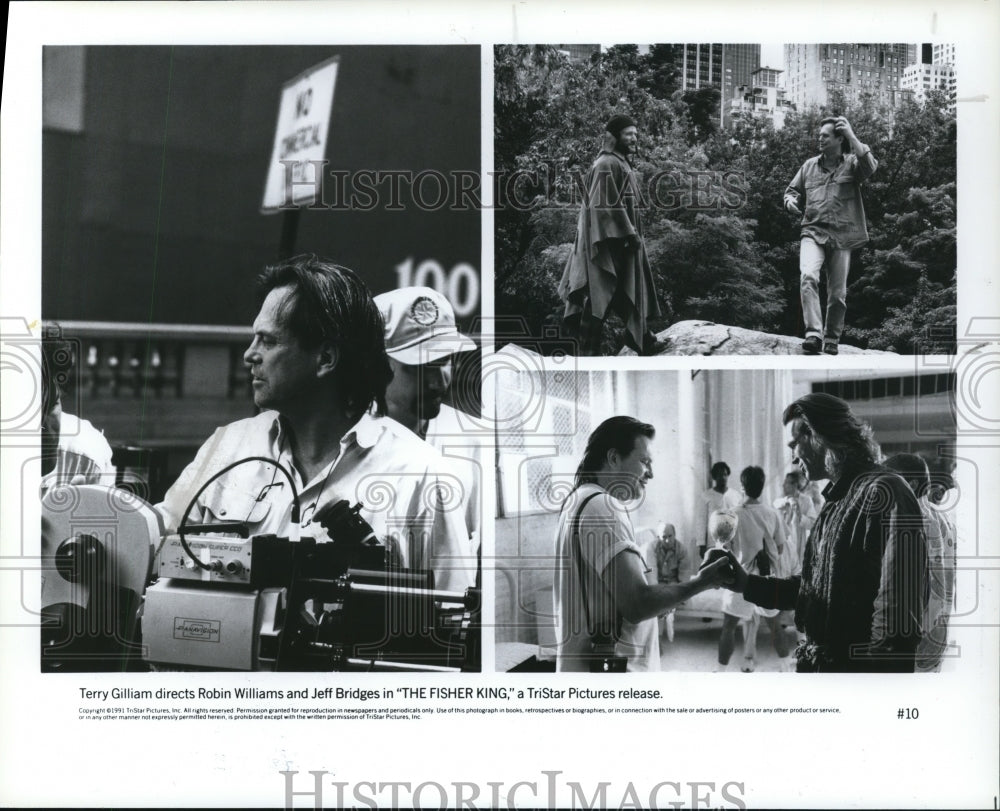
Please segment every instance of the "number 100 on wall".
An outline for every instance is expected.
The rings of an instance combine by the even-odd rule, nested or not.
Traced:
[[[472,314],[477,308],[479,297],[479,278],[474,266],[464,262],[458,264],[446,271],[439,262],[433,259],[426,259],[414,268],[414,260],[409,256],[405,261],[395,266],[398,287],[407,287],[416,286],[429,287],[444,295],[451,303],[458,318]]]

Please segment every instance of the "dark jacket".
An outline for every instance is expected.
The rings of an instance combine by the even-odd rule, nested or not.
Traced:
[[[928,596],[928,561],[923,521],[916,497],[902,477],[881,468],[849,470],[827,487],[825,504],[806,541],[801,576],[784,579],[749,576],[744,597],[765,608],[795,609],[796,626],[808,636],[798,652],[798,671],[883,672],[913,671],[915,649],[923,634],[922,621]]]

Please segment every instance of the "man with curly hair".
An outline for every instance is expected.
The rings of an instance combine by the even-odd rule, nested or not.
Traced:
[[[732,583],[725,585],[763,608],[795,609],[796,626],[807,638],[797,651],[797,672],[913,672],[916,651],[923,635],[923,622],[928,595],[928,559],[923,518],[916,498],[904,479],[880,465],[881,451],[869,427],[857,419],[846,402],[827,393],[810,393],[790,404],[782,419],[790,428],[790,450],[811,480],[830,480],[824,492],[825,504],[811,530],[803,553],[801,574],[783,578],[749,574],[730,556],[736,574]]]

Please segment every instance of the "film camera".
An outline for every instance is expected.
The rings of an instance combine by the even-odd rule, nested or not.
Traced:
[[[315,517],[333,541],[321,544],[308,537],[248,536],[247,526],[239,523],[188,525],[184,519],[177,534],[165,535],[157,511],[136,495],[98,486],[54,487],[43,499],[43,670],[166,669],[319,671],[328,670],[403,671],[472,671],[480,668],[480,588],[456,592],[435,589],[433,572],[398,568],[360,513],[361,506],[342,501],[325,506]],[[104,513],[103,526],[71,519],[62,502],[73,501],[76,513]],[[110,507],[120,501],[126,509]]]

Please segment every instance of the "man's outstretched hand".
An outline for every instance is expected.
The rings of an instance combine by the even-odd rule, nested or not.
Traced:
[[[717,579],[716,585],[722,586],[738,593],[742,593],[747,583],[747,574],[731,551],[717,548],[709,549],[698,575],[712,571]]]
[[[733,576],[732,567],[730,556],[724,549],[711,549],[707,554],[704,562],[699,569],[698,578],[710,587],[724,586],[728,588]]]

